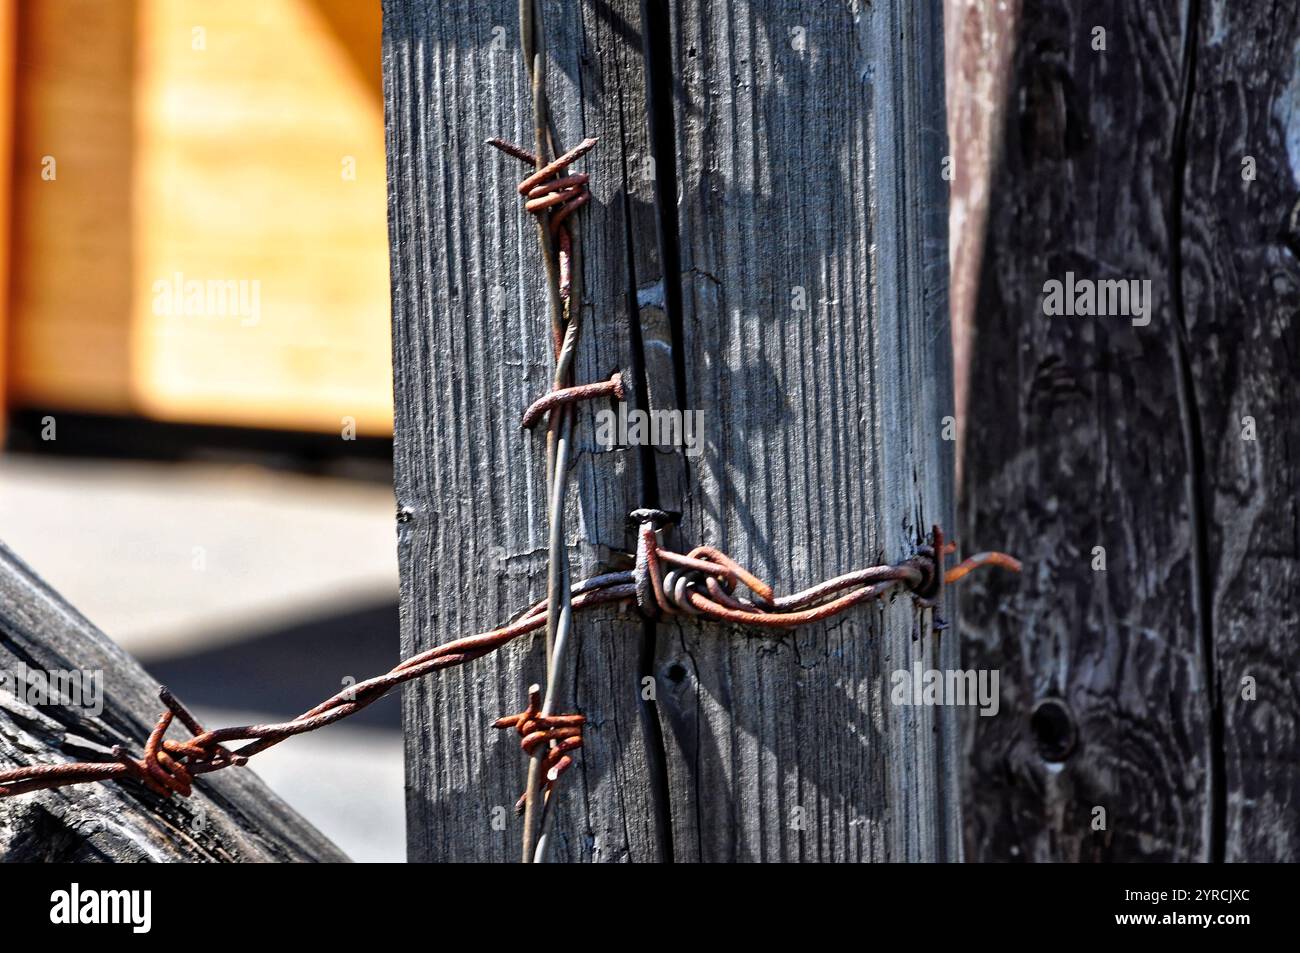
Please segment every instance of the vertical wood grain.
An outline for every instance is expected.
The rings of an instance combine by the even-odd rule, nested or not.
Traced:
[[[500,622],[545,595],[546,531],[544,427],[531,435],[518,425],[523,408],[548,389],[553,365],[535,226],[524,216],[515,186],[527,171],[482,144],[491,136],[531,143],[531,102],[517,44],[516,3],[506,1],[448,8],[421,2],[386,3],[384,56],[389,144],[396,413],[395,449],[405,655]],[[644,155],[644,115],[633,3],[545,4],[552,112],[562,149],[592,134],[602,142],[577,168],[591,173],[592,204],[576,220],[583,247],[585,299],[576,377],[593,381],[630,367],[629,241],[653,240],[638,206],[645,200],[636,158]],[[527,686],[545,675],[540,641],[522,641],[470,667],[413,686],[405,694],[411,860],[513,860],[518,856],[519,821],[492,825],[522,792],[526,766],[515,735],[491,731],[492,720],[523,708]],[[550,848],[552,860],[655,859],[659,853],[640,697],[641,626],[637,618],[612,611],[579,616],[565,710],[579,709],[589,718],[578,768],[566,775]],[[633,452],[597,446],[591,421],[599,405],[579,412],[574,487],[566,520],[575,580],[602,571],[625,545],[625,516],[640,504],[640,476]]]
[[[792,591],[856,566],[904,558],[934,523],[950,523],[951,455],[940,437],[943,416],[951,413],[946,286],[946,214],[940,166],[945,144],[939,7],[931,3],[857,5],[719,2],[676,6],[674,57],[681,84],[678,117],[687,406],[705,412],[705,453],[692,461],[680,546],[708,544],[723,548],[783,591]],[[890,705],[890,673],[920,659],[926,668],[955,657],[953,641],[939,642],[907,598],[781,635],[674,622],[661,624],[660,666],[671,689],[664,704],[673,745],[669,759],[678,856],[704,860],[886,860],[954,858],[958,851],[948,712]]]
[[[1298,19],[1295,10],[1211,0],[1144,5],[1057,0],[1023,7],[996,171],[974,329],[963,501],[965,535],[974,545],[1004,544],[1032,566],[1018,592],[991,575],[962,590],[969,665],[1002,665],[1004,717],[976,720],[970,740],[969,847],[975,859],[1084,860],[1294,860],[1300,853],[1295,616],[1298,592],[1294,448],[1300,435],[1296,380],[1297,231]],[[1042,310],[1043,282],[1072,270],[1082,279],[1149,278],[1156,302],[1149,326],[1137,327],[1124,317],[1047,317]],[[1242,439],[1246,415],[1256,422],[1257,440]],[[1243,178],[1245,156],[1255,159],[1256,179]],[[1245,677],[1255,679],[1255,699],[1242,697]],[[1097,27],[1105,29],[1106,50],[1093,46]],[[1098,546],[1105,548],[1106,569],[1094,569]]]
[[[1295,861],[1300,858],[1300,574],[1300,474],[1295,450],[1300,444],[1300,329],[1295,322],[1300,303],[1300,9],[1203,0],[1196,6],[1194,92],[1186,112],[1181,220],[1183,316],[1189,369],[1202,430],[1208,602],[1222,722],[1223,766],[1222,842],[1225,861]],[[1254,179],[1245,179],[1247,156],[1254,162]],[[1249,417],[1256,439],[1244,439]]]
[[[587,303],[579,378],[597,380],[619,365],[637,369],[633,406],[704,412],[703,455],[672,448],[603,450],[591,442],[591,406],[581,414],[571,537],[577,573],[595,571],[633,544],[623,519],[652,498],[684,515],[670,545],[718,544],[787,591],[856,567],[909,556],[934,522],[951,523],[951,453],[940,435],[951,405],[946,289],[941,34],[937,2],[856,4],[545,2],[555,116],[562,143],[602,136],[590,160],[594,201],[580,216]],[[557,860],[933,859],[958,857],[953,723],[946,711],[890,706],[890,673],[912,663],[955,665],[955,646],[903,597],[785,637],[680,621],[581,615],[575,703],[590,719],[580,763],[562,788]],[[549,367],[536,240],[513,191],[517,170],[477,146],[490,135],[526,138],[527,98],[511,2],[440,10],[425,2],[390,0],[384,8],[404,653],[491,625],[543,594],[542,442],[519,434],[516,415],[545,385]],[[517,797],[524,764],[513,739],[491,737],[486,725],[517,706],[543,660],[523,645],[406,691],[412,859],[513,859],[519,823],[493,830],[490,810]],[[658,707],[641,706],[641,677],[652,676]]]

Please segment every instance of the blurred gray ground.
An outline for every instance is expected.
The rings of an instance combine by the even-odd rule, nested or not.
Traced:
[[[398,659],[397,575],[393,492],[384,483],[297,474],[244,464],[126,462],[14,455],[0,456],[0,537],[58,591],[189,704],[207,725],[224,725],[290,719],[345,685],[388,670]],[[255,772],[356,861],[405,860],[404,784],[398,698],[394,694],[345,722],[287,741],[250,762]]]

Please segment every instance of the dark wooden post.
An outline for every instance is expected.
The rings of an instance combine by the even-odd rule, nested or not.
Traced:
[[[606,448],[595,441],[591,404],[579,410],[570,544],[575,577],[600,571],[632,547],[626,514],[648,504],[683,512],[670,543],[719,545],[785,590],[913,552],[932,524],[952,522],[952,457],[943,419],[952,414],[947,314],[941,24],[936,0],[856,4],[586,1],[544,4],[552,110],[562,148],[594,134],[602,141],[581,167],[592,174],[593,204],[579,214],[586,291],[577,378],[598,381],[621,367],[633,382],[632,409],[700,411],[704,426],[698,448]],[[780,636],[674,619],[653,625],[632,614],[581,615],[567,704],[589,718],[578,767],[562,781],[552,843],[553,860],[950,859],[959,856],[954,723],[946,710],[891,705],[892,670],[957,665],[955,634],[934,635],[927,615],[905,598]],[[387,0],[384,64],[389,145],[398,502],[404,654],[494,625],[544,595],[546,522],[541,439],[519,430],[519,413],[548,386],[552,358],[535,230],[519,209],[518,168],[481,145],[490,136],[529,140],[529,99],[513,0],[447,5],[427,0]],[[518,740],[491,732],[491,721],[520,707],[526,686],[544,671],[539,639],[406,688],[410,853],[412,860],[516,859],[520,825],[509,812],[524,783]]]
[[[345,861],[346,857],[262,784],[250,769],[238,768],[204,776],[191,797],[166,801],[133,782],[88,784],[0,799],[0,862]],[[0,744],[0,767],[53,763],[50,752],[66,760],[111,760],[110,750],[118,743],[137,755],[161,711],[157,684],[138,664],[41,581],[4,546],[0,545]],[[103,710],[42,702],[47,673],[90,673],[102,691]]]
[[[1299,305],[1300,77],[1295,68],[1300,18],[1267,5],[1199,2],[1143,5],[1046,0],[1020,12],[999,161],[990,181],[991,207],[973,329],[963,490],[965,535],[975,545],[995,538],[1032,566],[1016,588],[990,575],[963,591],[968,664],[1001,666],[1004,715],[974,721],[968,843],[973,860],[1296,860],[1300,855],[1300,648],[1295,632],[1300,583],[1296,530],[1300,493],[1296,310]],[[1146,316],[1045,316],[1044,285],[1071,272],[1081,280],[1149,279],[1155,306]]]

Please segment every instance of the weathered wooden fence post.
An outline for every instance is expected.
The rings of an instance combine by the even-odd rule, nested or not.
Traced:
[[[593,134],[602,140],[581,166],[592,174],[593,203],[576,217],[584,252],[584,326],[577,378],[597,381],[622,368],[633,382],[631,410],[683,410],[697,440],[673,448],[607,447],[596,440],[594,415],[610,405],[582,406],[569,527],[575,578],[602,570],[633,546],[625,517],[646,504],[682,512],[678,546],[719,545],[784,591],[913,552],[932,524],[953,522],[948,320],[941,25],[937,0],[809,5],[772,0],[675,2],[544,2],[551,109],[562,148]],[[960,856],[955,737],[949,710],[890,704],[892,671],[957,666],[955,633],[937,634],[908,598],[780,635],[672,619],[652,625],[632,613],[579,616],[566,708],[587,714],[584,748],[560,788],[551,855],[556,860],[954,859]],[[519,429],[520,411],[549,387],[552,360],[535,228],[520,210],[517,166],[482,145],[491,136],[530,141],[530,105],[513,0],[448,5],[429,0],[385,0],[384,66],[389,158],[396,408],[396,457],[404,655],[497,623],[545,594],[546,526],[542,438]],[[516,739],[491,732],[492,720],[520,708],[526,686],[545,670],[539,640],[406,687],[410,859],[516,859],[520,828],[511,811],[525,774]]]
[[[1300,489],[1296,311],[1300,303],[1300,154],[1300,21],[1261,4],[1210,2],[1142,5],[1046,0],[1024,6],[1017,28],[1001,146],[989,186],[991,204],[973,329],[963,486],[966,537],[977,544],[993,536],[1033,567],[1015,587],[990,575],[962,593],[968,665],[1001,668],[1004,712],[997,718],[974,719],[968,828],[972,860],[1295,861],[1300,855],[1300,694],[1295,611],[1300,599],[1296,530]],[[1117,280],[1136,283],[1143,309],[1106,307],[1108,296],[1082,297]],[[1067,312],[1044,313],[1050,281],[1073,285]]]

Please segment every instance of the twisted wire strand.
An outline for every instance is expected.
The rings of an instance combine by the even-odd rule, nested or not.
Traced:
[[[662,547],[653,524],[644,521],[638,539],[637,569],[600,574],[571,586],[568,595],[573,612],[604,606],[650,605],[646,613],[693,614],[718,622],[765,628],[787,628],[827,619],[898,589],[909,590],[922,608],[936,601],[930,593],[943,583],[957,582],[977,568],[996,567],[1018,572],[1022,564],[1002,552],[976,553],[944,572],[941,559],[956,548],[935,527],[935,545],[922,547],[905,561],[850,572],[789,596],[772,596],[770,587],[721,551],[703,546],[683,555]],[[141,758],[132,758],[120,746],[113,749],[113,761],[31,765],[0,771],[0,797],[93,782],[133,780],[162,797],[189,796],[197,776],[245,764],[250,757],[289,738],[328,726],[365,708],[406,682],[481,658],[546,625],[548,599],[533,604],[504,626],[441,644],[401,662],[390,671],[342,690],[290,721],[207,730],[165,687],[159,690],[165,708],[149,735]],[[530,693],[530,706],[522,713],[497,721],[497,727],[526,726],[524,751],[539,764],[539,790],[547,793],[572,762],[571,753],[581,745],[581,715],[559,715],[545,710]],[[192,734],[184,741],[164,737],[176,721]],[[648,567],[677,567],[656,576]],[[655,589],[649,596],[643,591],[648,578]],[[227,744],[245,742],[233,751]],[[749,595],[736,594],[742,585]]]

